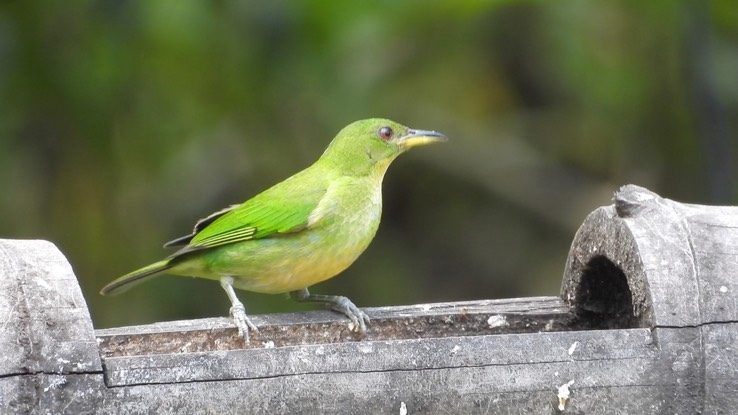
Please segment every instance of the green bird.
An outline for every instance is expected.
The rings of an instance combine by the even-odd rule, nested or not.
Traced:
[[[166,243],[164,247],[181,247],[177,252],[162,260],[122,276],[102,288],[101,295],[117,294],[134,285],[164,272],[175,275],[197,277],[219,281],[232,303],[230,311],[240,335],[249,342],[249,329],[257,331],[257,327],[247,317],[243,303],[236,296],[233,288],[262,293],[288,293],[295,301],[324,303],[330,308],[347,316],[357,331],[364,332],[371,319],[346,297],[310,294],[308,287],[335,276],[350,266],[369,245],[379,226],[382,207],[381,184],[387,168],[395,158],[410,148],[448,140],[444,135],[434,131],[412,129],[386,119],[368,119],[355,122],[342,129],[314,164],[241,204],[224,208],[197,222],[192,233]]]

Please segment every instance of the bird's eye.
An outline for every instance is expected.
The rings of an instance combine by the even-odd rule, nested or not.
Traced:
[[[393,130],[389,127],[385,126],[385,127],[380,128],[377,133],[379,137],[383,139],[384,140],[389,140],[393,135]]]

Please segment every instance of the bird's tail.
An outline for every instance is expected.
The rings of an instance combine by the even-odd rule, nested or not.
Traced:
[[[122,276],[103,287],[100,293],[103,295],[116,295],[123,292],[137,284],[145,281],[153,277],[157,274],[174,266],[171,262],[171,259],[165,259],[142,268]]]

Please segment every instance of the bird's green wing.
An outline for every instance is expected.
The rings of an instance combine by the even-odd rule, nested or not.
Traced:
[[[308,226],[311,215],[316,209],[326,193],[328,186],[312,182],[308,187],[294,177],[263,192],[239,206],[226,209],[208,217],[198,223],[195,228],[196,233],[192,236],[187,245],[174,255],[178,256],[185,253],[207,249],[242,241],[263,238],[275,235],[300,231]],[[203,222],[207,225],[202,227]]]
[[[191,234],[174,239],[164,244],[163,247],[167,248],[171,247],[184,246],[188,245],[193,238],[201,231],[217,219],[226,213],[239,207],[241,205],[233,205],[215,212],[204,218],[197,221]]]

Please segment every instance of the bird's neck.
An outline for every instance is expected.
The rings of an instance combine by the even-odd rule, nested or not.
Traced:
[[[342,176],[359,177],[363,177],[377,180],[381,183],[383,177],[392,161],[396,158],[396,156],[386,157],[378,159],[373,159],[370,153],[360,154],[346,154],[338,157],[334,154],[325,153],[316,163],[325,168],[328,168]]]

